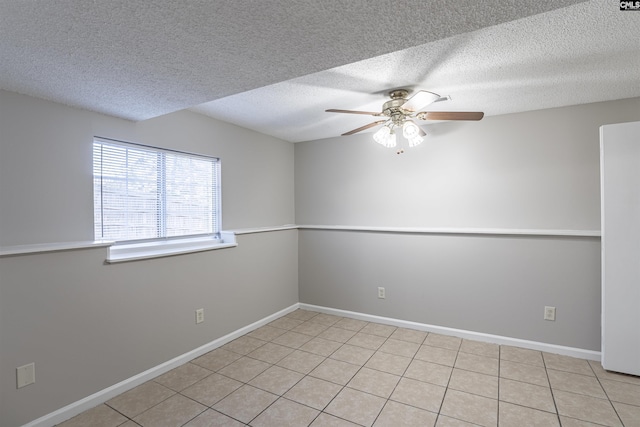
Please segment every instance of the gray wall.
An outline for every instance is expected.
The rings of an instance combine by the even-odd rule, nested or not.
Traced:
[[[400,155],[373,142],[370,134],[296,144],[296,223],[300,225],[323,225],[384,227],[525,229],[540,230],[600,230],[599,158],[599,125],[640,119],[640,99],[633,99],[491,117],[475,123],[443,123],[426,126],[428,136],[423,144]],[[591,350],[600,349],[600,239],[596,237],[552,237],[455,234],[408,234],[319,230],[299,230],[299,290],[301,302],[431,324]],[[557,306],[557,321],[543,321],[544,305]],[[386,287],[387,299],[377,299],[377,286]]]
[[[300,302],[445,327],[593,350],[599,350],[600,312],[600,246],[598,238],[564,238],[511,236],[429,235],[306,230],[300,230],[299,242]],[[557,307],[557,320],[553,322],[543,321],[543,308],[547,305]],[[377,299],[377,286],[386,287],[386,299]]]
[[[239,247],[227,249],[105,266],[106,250],[99,248],[6,257],[0,259],[0,425],[10,427],[20,425],[101,390],[274,313],[297,302],[297,230],[237,236]],[[294,222],[294,145],[189,112],[179,112],[144,122],[134,123],[0,90],[0,246],[25,244],[93,240],[91,148],[93,135],[116,138],[222,157],[223,229],[275,226]],[[36,365],[36,383],[18,390],[15,384],[15,368],[33,361]],[[194,310],[205,308],[205,322],[196,326]]]
[[[287,231],[238,236],[238,248],[105,266],[105,249],[88,249],[0,258],[0,425],[9,427],[23,424],[213,340],[299,301],[307,303],[438,325],[596,350],[600,341],[600,239],[592,237],[548,237],[453,234],[408,234],[315,230]],[[626,100],[487,118],[479,123],[447,123],[431,125],[426,143],[400,156],[372,142],[370,134],[293,145],[185,111],[138,123],[130,122],[0,90],[0,246],[92,240],[91,138],[96,135],[218,156],[222,159],[223,229],[275,226],[286,223],[394,227],[451,227],[598,230],[599,222],[598,128],[601,124],[640,120],[640,99]],[[37,383],[19,390],[15,389],[15,367],[35,361]],[[543,305],[558,306],[557,322],[542,321]],[[205,307],[205,324],[194,325],[194,309]],[[387,299],[376,299],[376,287],[386,286]]]

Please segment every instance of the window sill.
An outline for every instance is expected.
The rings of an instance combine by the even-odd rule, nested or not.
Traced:
[[[205,251],[236,247],[237,245],[234,232],[221,232],[221,239],[205,238],[180,239],[131,244],[114,245],[109,247],[106,262],[110,264],[138,260],[149,259]]]

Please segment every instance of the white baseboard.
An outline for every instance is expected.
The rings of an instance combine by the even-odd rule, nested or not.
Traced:
[[[299,302],[291,306],[213,341],[141,373],[66,406],[22,426],[25,427],[51,427],[69,419],[87,410],[106,402],[114,397],[148,381],[213,350],[225,344],[299,308]]]
[[[467,339],[536,350],[590,360],[601,361],[601,353],[597,351],[576,348],[520,339],[451,328],[408,321],[331,308],[326,307],[300,303],[298,308],[307,310],[372,322],[380,323],[394,326],[454,336]]]
[[[601,361],[601,353],[594,351],[494,335],[432,325],[331,308],[301,303],[296,303],[282,310],[186,353],[82,399],[24,425],[22,427],[50,427],[67,420],[87,410],[106,402],[114,397],[196,358],[225,344],[299,308],[307,310],[400,327],[454,336],[462,338],[531,349],[596,361]]]

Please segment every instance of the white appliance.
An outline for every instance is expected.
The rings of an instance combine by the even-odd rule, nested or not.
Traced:
[[[640,122],[620,123],[600,127],[601,171],[602,282],[602,364],[605,369],[640,376]]]

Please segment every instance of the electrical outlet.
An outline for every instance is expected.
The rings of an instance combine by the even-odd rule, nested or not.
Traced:
[[[195,313],[196,313],[196,324],[202,323],[204,320],[204,310],[202,307],[201,309],[197,309]]]
[[[17,368],[16,370],[17,388],[21,388],[31,384],[35,383],[35,363],[31,363]]]
[[[544,320],[555,321],[556,313],[556,309],[555,307],[545,306],[544,313]]]
[[[378,298],[383,299],[387,298],[386,297],[385,288],[383,287],[378,287]]]

